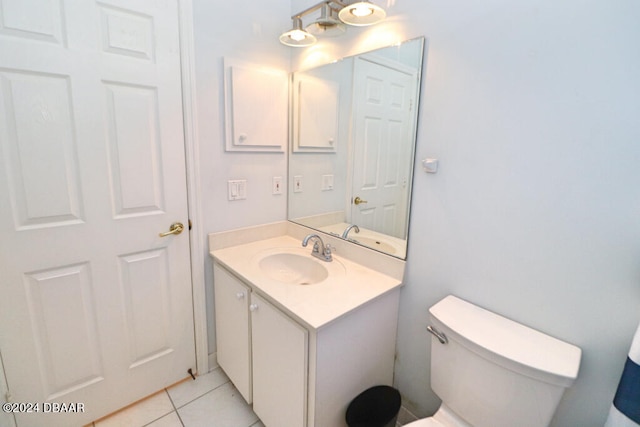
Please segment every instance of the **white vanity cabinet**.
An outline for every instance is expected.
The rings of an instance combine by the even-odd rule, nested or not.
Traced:
[[[306,425],[308,338],[308,331],[254,292],[251,297],[252,372],[253,376],[253,410],[266,426],[299,427]]]
[[[246,265],[252,265],[254,253],[241,246],[214,253],[214,278],[217,348],[218,362],[266,427],[346,427],[345,414],[350,401],[363,391],[376,385],[392,385],[400,289],[400,282],[388,277],[380,277],[343,259],[339,261],[348,267],[347,276],[312,285],[284,284],[266,281],[261,274],[255,274]],[[283,240],[273,240],[269,247],[282,247]]]
[[[308,331],[258,295],[252,292],[244,283],[218,264],[214,264],[217,356],[219,364],[248,403],[253,403],[254,410],[266,426],[295,427],[304,426],[306,421],[308,341]]]
[[[214,288],[217,354],[217,359],[219,364],[248,403],[252,403],[251,364],[251,343],[249,310],[251,289],[225,269],[214,263],[214,270],[215,284]]]

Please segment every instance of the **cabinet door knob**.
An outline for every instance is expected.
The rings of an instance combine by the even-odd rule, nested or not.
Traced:
[[[251,310],[252,312],[257,310],[258,309],[258,305],[256,304],[250,304],[249,308],[250,312]]]
[[[243,292],[238,292],[236,295],[237,299],[241,300],[242,299],[246,296],[245,295]]]

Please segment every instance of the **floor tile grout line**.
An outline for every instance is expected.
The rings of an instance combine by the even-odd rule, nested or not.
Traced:
[[[231,382],[232,381],[228,380],[221,384],[220,384],[213,388],[203,393],[184,403],[181,406],[177,407],[174,403],[173,405],[173,400],[171,400],[173,406],[176,410],[183,408],[204,396],[221,387]],[[171,397],[169,393],[168,392],[170,399],[172,398]]]
[[[230,383],[230,381],[226,381],[226,382],[219,385],[196,397],[179,407],[178,409],[184,408],[184,407],[209,394],[223,386],[229,383]]]
[[[226,379],[228,380],[222,383],[202,394],[185,403],[179,407],[176,407],[167,389],[167,394],[168,394],[172,404],[174,406],[176,414],[177,415],[182,426],[185,427],[185,425],[180,415],[179,409],[181,409],[211,393],[227,384],[232,384],[233,385],[230,379]],[[248,427],[252,427],[262,421],[256,416],[257,420],[252,424]]]
[[[184,427],[185,427],[185,425],[181,417],[179,412],[176,410],[175,412],[179,420],[181,425]]]
[[[153,420],[148,423],[147,423],[140,427],[145,427],[150,425],[159,420],[160,419],[165,417],[173,412],[177,412],[169,394],[166,388],[163,391],[166,393],[172,406],[173,410],[166,413]]]
[[[165,388],[165,392],[166,392],[173,407],[176,412],[178,408],[176,406],[175,402],[174,402],[172,397],[167,388]]]
[[[184,427],[184,423],[182,420],[175,403],[169,392],[168,388],[165,388],[165,392],[166,392],[172,405],[174,409],[174,411],[181,425]]]
[[[230,379],[226,378],[228,379],[209,390],[192,398],[178,407],[174,401],[169,391],[169,388],[165,388],[159,391],[154,394],[159,394],[163,392],[167,395],[171,404],[172,410],[145,424],[139,427],[146,427],[152,424],[160,419],[165,417],[173,412],[175,412],[182,426],[184,427],[184,423],[182,419],[178,410],[190,404],[212,392],[230,383],[232,384]],[[90,427],[95,427],[95,421],[92,422]],[[251,427],[260,421],[259,417],[256,422],[249,427]],[[135,406],[134,404],[129,406]]]

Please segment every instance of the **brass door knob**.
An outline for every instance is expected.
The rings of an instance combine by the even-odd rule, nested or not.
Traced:
[[[176,222],[176,223],[171,224],[169,231],[161,233],[159,233],[160,238],[161,237],[165,237],[171,235],[176,235],[181,233],[184,229],[184,225],[180,222]]]
[[[353,201],[354,204],[357,205],[364,203],[367,203],[367,201],[362,199],[358,196],[357,195]]]

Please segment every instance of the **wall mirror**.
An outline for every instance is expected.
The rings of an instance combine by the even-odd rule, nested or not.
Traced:
[[[295,72],[291,75],[289,180],[288,185],[288,220],[327,233],[340,236],[353,242],[402,259],[406,259],[406,253],[420,86],[424,46],[424,38],[418,38],[395,45],[364,53],[312,69]]]

